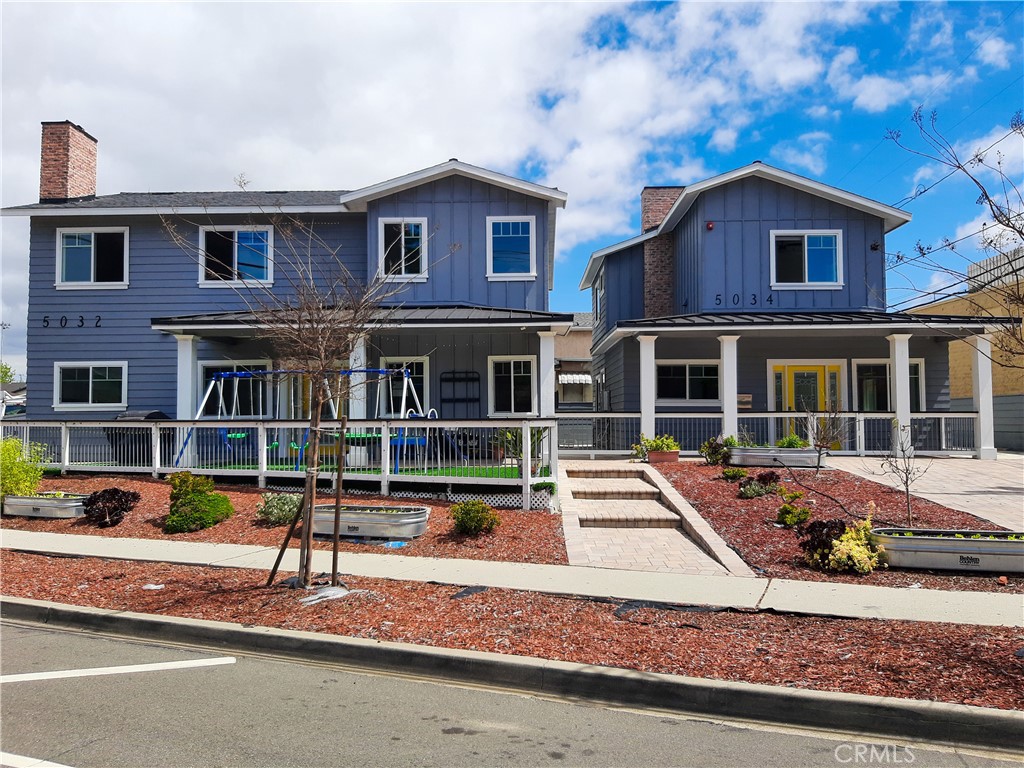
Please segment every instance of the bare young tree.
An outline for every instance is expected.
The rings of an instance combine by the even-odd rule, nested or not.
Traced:
[[[913,453],[913,442],[910,425],[901,426],[894,418],[893,423],[893,440],[889,451],[882,459],[879,474],[893,477],[904,494],[907,517],[907,527],[913,527],[911,486],[931,468],[930,460],[927,465],[922,465],[919,460],[915,460]]]
[[[933,301],[956,297],[966,308],[966,313],[997,325],[1001,329],[992,337],[994,363],[1009,367],[1024,367],[1024,262],[1024,198],[1020,168],[1008,167],[1006,155],[992,146],[974,149],[966,156],[937,129],[937,114],[933,111],[927,119],[920,106],[911,117],[918,131],[919,147],[907,143],[899,130],[889,130],[885,137],[909,153],[939,164],[948,171],[940,181],[951,176],[966,177],[978,193],[976,203],[982,206],[989,220],[977,235],[977,241],[989,257],[977,265],[962,252],[966,241],[973,241],[973,237],[956,240],[945,239],[937,246],[918,244],[913,255],[896,254],[889,260],[891,269],[910,264],[929,269],[945,277],[945,285],[931,288],[914,288],[915,298]],[[1019,110],[1011,118],[1007,134],[1002,139],[1024,143],[1024,120]],[[928,190],[920,189],[915,196]]]
[[[815,476],[819,474],[823,465],[824,457],[837,446],[841,449],[848,438],[849,432],[849,422],[842,412],[842,406],[837,398],[829,398],[825,410],[819,413],[808,411],[806,415],[808,427],[808,441],[817,453]]]

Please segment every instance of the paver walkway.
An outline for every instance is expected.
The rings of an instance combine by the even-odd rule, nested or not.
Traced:
[[[1024,454],[1001,452],[997,461],[983,461],[970,458],[914,458],[914,463],[930,467],[911,487],[912,494],[976,516],[1011,530],[1024,531]],[[896,488],[899,481],[881,472],[881,459],[877,457],[854,457],[845,456],[828,458],[829,466]]]

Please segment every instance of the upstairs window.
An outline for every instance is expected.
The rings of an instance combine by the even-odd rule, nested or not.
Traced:
[[[271,284],[273,263],[271,256],[273,248],[271,227],[243,227],[218,226],[200,228],[200,250],[202,258],[201,284],[213,285],[232,284]]]
[[[531,279],[536,277],[535,233],[535,217],[487,217],[487,275],[490,280],[514,280]]]
[[[658,361],[656,368],[656,398],[660,401],[719,401],[719,371],[717,362],[705,361]]]
[[[793,231],[785,230],[772,230],[770,234],[771,240],[771,266],[772,288],[792,289],[809,288],[842,288],[842,232],[831,230]]]
[[[128,228],[94,228],[87,230],[57,229],[57,288],[128,288]]]
[[[112,410],[126,407],[126,392],[127,362],[59,362],[54,364],[54,410]]]
[[[409,218],[395,219],[381,218],[379,222],[379,267],[384,279],[415,280],[425,280],[427,276],[427,241],[426,236],[427,222],[426,218]]]

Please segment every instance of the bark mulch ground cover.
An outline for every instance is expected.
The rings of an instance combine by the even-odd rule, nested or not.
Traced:
[[[286,526],[269,526],[256,517],[255,510],[263,492],[251,486],[218,484],[217,491],[228,495],[236,512],[231,518],[211,528],[192,533],[168,535],[163,532],[163,522],[169,510],[170,487],[166,482],[149,477],[127,476],[68,475],[43,479],[39,490],[89,493],[110,487],[140,492],[142,499],[118,526],[99,530],[83,520],[57,520],[4,516],[1,526],[12,529],[121,537],[238,544],[279,547],[287,530]],[[431,509],[427,532],[397,550],[371,544],[348,543],[342,538],[341,551],[548,564],[565,564],[567,559],[560,517],[545,511],[497,510],[502,522],[492,534],[476,537],[464,537],[454,532],[448,511],[451,504],[434,500],[400,499],[355,495],[344,497],[346,502],[355,504],[426,505]],[[330,538],[315,540],[315,548],[331,549]],[[317,503],[332,503],[335,497],[323,495]],[[298,528],[289,546],[299,546]]]
[[[805,564],[793,530],[777,527],[775,520],[782,499],[774,494],[747,500],[737,498],[738,485],[722,478],[722,468],[695,462],[680,462],[676,464],[658,464],[657,468],[712,527],[761,576],[801,580],[832,581],[880,586],[973,591],[1024,593],[1024,579],[1012,574],[1005,586],[998,582],[999,575],[904,569],[878,569],[867,575],[825,573],[813,570]],[[838,499],[855,515],[866,516],[871,500],[877,505],[873,523],[875,527],[906,526],[906,514],[903,492],[839,470],[824,470],[815,477],[814,470],[794,470],[801,482]],[[914,527],[989,530],[1001,530],[995,524],[915,496],[912,503]],[[855,518],[846,516],[836,504],[821,494],[807,491],[792,481],[788,470],[780,469],[781,482],[788,490],[805,490],[806,495],[799,503],[812,509],[810,520],[840,518],[853,522]],[[763,469],[748,468],[749,476],[754,476]]]
[[[57,558],[3,551],[2,592],[7,595],[102,608],[214,620],[436,646],[510,654],[715,679],[1024,710],[1024,659],[1015,656],[1024,646],[1024,632],[1018,629],[871,620],[849,620],[757,613],[691,611],[641,607],[491,588],[456,600],[462,587],[357,577],[345,579],[355,592],[344,598],[303,607],[298,601],[307,592],[263,585],[267,572],[102,560]],[[146,585],[163,585],[161,589],[142,589]]]

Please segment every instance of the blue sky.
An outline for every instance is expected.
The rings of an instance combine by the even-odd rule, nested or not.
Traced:
[[[969,184],[955,176],[906,201],[943,176],[941,170],[884,140],[887,129],[899,129],[917,147],[910,115],[917,105],[939,112],[939,128],[962,152],[993,145],[1017,181],[1024,175],[1020,136],[1003,139],[1024,92],[1024,9],[1020,2],[992,3],[818,3],[255,4],[163,4],[2,3],[2,205],[29,203],[37,197],[39,122],[71,118],[100,139],[99,192],[231,189],[234,177],[243,172],[256,189],[354,188],[454,158],[562,188],[570,197],[558,220],[558,260],[552,310],[587,311],[591,299],[576,289],[590,251],[639,233],[639,193],[644,184],[687,184],[758,160],[912,212],[915,220],[888,236],[886,250],[912,252],[915,243],[938,244],[979,231],[982,211]],[[28,242],[25,221],[7,219],[2,222],[4,357],[23,372]],[[890,304],[908,299],[907,286],[941,288],[956,281],[932,270],[903,268],[890,274]],[[964,271],[964,258],[944,255],[953,271]]]

